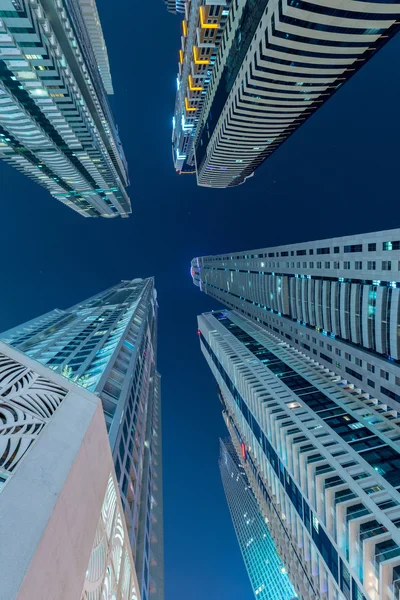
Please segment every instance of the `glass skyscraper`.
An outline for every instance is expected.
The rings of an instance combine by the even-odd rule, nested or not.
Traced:
[[[0,0],[0,158],[46,188],[54,197],[85,217],[127,217],[131,211],[130,202],[125,189],[129,183],[127,166],[118,131],[107,98],[113,91],[106,47],[95,0]]]
[[[229,253],[222,255],[195,258],[192,262],[193,281],[200,289],[226,306],[262,325],[278,339],[293,346],[297,350],[330,369],[348,381],[396,409],[400,400],[400,340],[398,333],[400,322],[400,229],[385,231]]]
[[[279,555],[288,571],[289,577],[299,597],[308,600],[319,598],[330,600],[392,600],[399,597],[400,553],[400,412],[328,368],[270,330],[235,311],[223,310],[202,315],[197,319],[201,349],[219,386],[226,410],[226,420],[237,434],[247,458],[242,464],[261,507]]]
[[[138,574],[142,600],[148,600],[151,591],[158,600],[163,598],[162,482],[161,411],[160,377],[156,369],[157,298],[153,278],[125,281],[67,310],[57,309],[1,334],[1,339],[34,359],[98,395],[101,400],[107,428],[131,546]]]
[[[275,546],[267,525],[253,493],[247,476],[231,440],[220,440],[220,451],[219,466],[223,485],[234,527],[255,597],[259,600],[291,600],[297,597],[291,585],[284,565],[277,554]],[[243,448],[243,460],[246,460],[246,453]]]

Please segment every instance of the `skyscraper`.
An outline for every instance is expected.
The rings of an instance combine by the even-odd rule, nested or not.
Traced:
[[[207,99],[208,90],[217,55],[222,39],[222,33],[226,24],[229,11],[230,0],[214,0],[210,2],[206,0],[185,1],[185,17],[182,22],[182,33],[178,61],[177,91],[173,121],[172,141],[174,166],[178,174],[194,173],[196,168],[195,163],[195,142],[200,114]]]
[[[117,128],[112,115],[107,96],[113,92],[107,52],[95,0],[66,0],[62,3],[55,0],[0,0],[0,157],[44,187],[56,198],[85,217],[127,217],[131,210],[125,187],[129,184],[127,166]]]
[[[192,274],[194,282],[204,292],[265,327],[279,340],[291,344],[295,349],[320,363],[363,390],[397,409],[400,401],[400,344],[398,334],[400,322],[399,302],[400,296],[400,229],[294,244],[199,258],[192,260]]]
[[[0,516],[2,524],[2,542],[0,546],[0,562],[2,570],[1,598],[9,600],[28,600],[39,598],[43,600],[68,599],[138,600],[139,589],[111,455],[100,399],[96,396],[0,342],[0,414],[1,418],[0,455]]]
[[[107,428],[131,546],[137,569],[142,600],[148,600],[150,591],[157,593],[156,600],[163,600],[162,486],[161,433],[161,397],[159,376],[156,369],[157,302],[153,278],[123,282],[67,310],[57,309],[1,334],[1,339],[36,360],[100,396]]]
[[[234,311],[225,310],[202,315],[197,319],[201,349],[217,382],[226,406],[227,418],[237,432],[246,453],[246,473],[267,520],[270,532],[296,592],[302,599],[347,600],[392,600],[399,597],[400,563],[400,495],[398,489],[400,485],[400,413],[353,385],[252,321]]]
[[[316,2],[297,2],[284,0],[283,4],[272,4],[266,0],[237,0],[227,3],[217,0],[204,0],[196,4],[187,2],[192,18],[198,18],[193,30],[197,33],[182,39],[182,47],[180,56],[179,85],[190,92],[190,84],[187,80],[187,71],[192,73],[193,89],[203,88],[201,101],[188,99],[186,107],[179,98],[184,95],[179,89],[175,113],[174,147],[189,164],[196,167],[198,185],[221,188],[239,185],[252,175],[257,167],[266,159],[339,88],[399,30],[399,6],[389,1],[364,3],[352,1],[345,5],[326,6]],[[202,40],[201,46],[205,51],[205,73],[197,74],[197,47],[202,26],[200,11],[218,7],[230,11],[227,17],[228,27],[215,22],[218,43],[208,49],[207,40]],[[182,147],[180,130],[181,118],[186,121],[188,116],[193,125],[191,146],[187,153]],[[202,76],[207,82],[207,87],[202,86]]]
[[[224,441],[220,440],[220,453],[219,466],[223,485],[234,527],[255,597],[259,600],[293,600],[296,595],[289,581],[286,569],[277,554],[276,549],[269,530],[252,491],[249,481],[231,440]],[[244,461],[246,456],[245,450],[243,449]]]

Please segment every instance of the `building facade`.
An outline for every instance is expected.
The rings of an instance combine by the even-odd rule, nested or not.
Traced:
[[[67,600],[71,599],[140,600],[140,593],[120,498],[100,400],[96,396],[0,342],[0,404],[1,426],[0,491],[0,515],[4,542],[0,546],[0,562],[2,569],[1,597],[8,600],[26,600],[34,598]]]
[[[210,71],[207,75],[208,83],[203,102],[189,102],[191,121],[196,124],[193,144],[198,185],[223,189],[241,184],[303,123],[398,31],[399,5],[390,1],[365,3],[351,1],[343,5],[326,5],[317,1],[313,2],[250,0],[235,0],[229,3],[228,26],[223,28]],[[185,53],[190,56],[195,42],[187,38]],[[192,162],[192,148],[186,159]]]
[[[112,115],[107,96],[113,92],[107,52],[95,0],[66,0],[62,3],[52,0],[0,0],[0,158],[44,187],[56,198],[85,217],[127,217],[131,211],[130,202],[125,189],[129,183],[127,165],[117,128]]]
[[[296,595],[289,581],[286,569],[277,554],[274,543],[264,518],[253,493],[247,476],[231,440],[220,440],[220,451],[219,466],[224,490],[238,541],[255,597],[259,600],[294,600]],[[246,461],[246,453],[244,449],[242,459]]]
[[[289,578],[299,597],[305,600],[393,600],[400,597],[399,575],[400,569],[400,444],[400,413],[364,392],[249,319],[233,311],[224,310],[202,315],[197,319],[201,349],[218,384],[225,404],[227,420],[247,454],[243,466],[265,517],[279,555],[288,571]]]
[[[67,310],[57,309],[1,334],[1,339],[41,363],[99,396],[101,400],[130,542],[137,569],[142,600],[148,600],[150,592],[157,593],[156,599],[163,599],[163,544],[162,533],[155,534],[155,530],[162,532],[161,396],[159,378],[156,368],[157,299],[153,278],[123,282]],[[158,580],[160,589],[155,588]]]
[[[182,24],[181,44],[178,55],[177,91],[173,121],[172,143],[174,164],[176,171],[180,174],[195,173],[195,142],[200,115],[206,100],[211,77],[227,20],[231,0],[186,0],[184,4],[184,17]]]
[[[164,0],[168,12],[176,14],[177,13],[184,13],[185,11],[185,0]]]
[[[261,324],[282,341],[289,343],[298,350],[368,393],[397,408],[400,401],[400,345],[398,333],[400,322],[399,304],[400,294],[400,229],[294,244],[215,256],[197,258],[192,261],[193,282],[203,291],[233,309]]]

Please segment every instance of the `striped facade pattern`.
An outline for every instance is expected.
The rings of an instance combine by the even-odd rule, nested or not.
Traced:
[[[226,255],[204,257],[192,260],[192,274],[195,282],[204,292],[262,324],[309,356],[317,357],[328,367],[334,364],[341,374],[357,385],[379,396],[384,395],[396,404],[400,401],[400,338],[398,333],[400,321],[400,229],[309,243],[260,249]],[[357,367],[369,364],[368,376]]]
[[[313,1],[291,0],[235,0],[231,5],[230,26],[225,32],[225,39],[218,54],[208,93],[207,105],[200,118],[196,140],[196,160],[198,185],[221,188],[239,185],[252,175],[257,167],[267,158],[339,88],[397,32],[400,7],[398,2],[371,2],[320,0]]]
[[[202,351],[219,385],[227,412],[228,420],[247,450],[246,472],[268,523],[268,527],[300,599],[347,600],[394,600],[400,597],[399,577],[400,571],[399,496],[400,438],[400,413],[358,391],[334,374],[289,346],[278,341],[263,329],[231,311],[201,315],[198,320]]]
[[[167,8],[168,12],[176,14],[177,13],[184,13],[185,11],[185,0],[164,0]]]
[[[127,217],[131,210],[125,187],[129,184],[126,161],[105,91],[112,91],[107,55],[94,1],[82,0],[80,4],[72,0],[65,0],[64,4],[50,0],[20,0],[17,4],[7,0],[0,0],[0,158],[44,187],[57,199],[85,217]]]
[[[86,25],[97,63],[106,93],[110,95],[114,93],[111,76],[110,67],[106,45],[95,0],[79,0],[79,3]]]

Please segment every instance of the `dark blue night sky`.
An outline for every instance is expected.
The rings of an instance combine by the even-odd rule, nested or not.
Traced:
[[[189,273],[191,257],[397,227],[398,173],[400,75],[398,69],[400,38],[395,38],[241,187],[222,191],[197,188],[194,177],[176,175],[171,160],[171,128],[176,89],[177,55],[180,39],[180,19],[168,14],[161,0],[116,2],[97,0],[109,52],[115,92],[113,107],[130,167],[133,214],[129,220],[84,219],[52,198],[48,193],[6,165],[0,163],[0,178],[2,211],[0,331],[57,307],[65,308],[123,279],[155,275],[159,301],[159,369],[162,375],[163,390],[166,600],[249,600],[253,598],[225,502],[217,464],[218,438],[225,433],[214,381],[198,348],[196,315],[217,306],[193,286]]]

